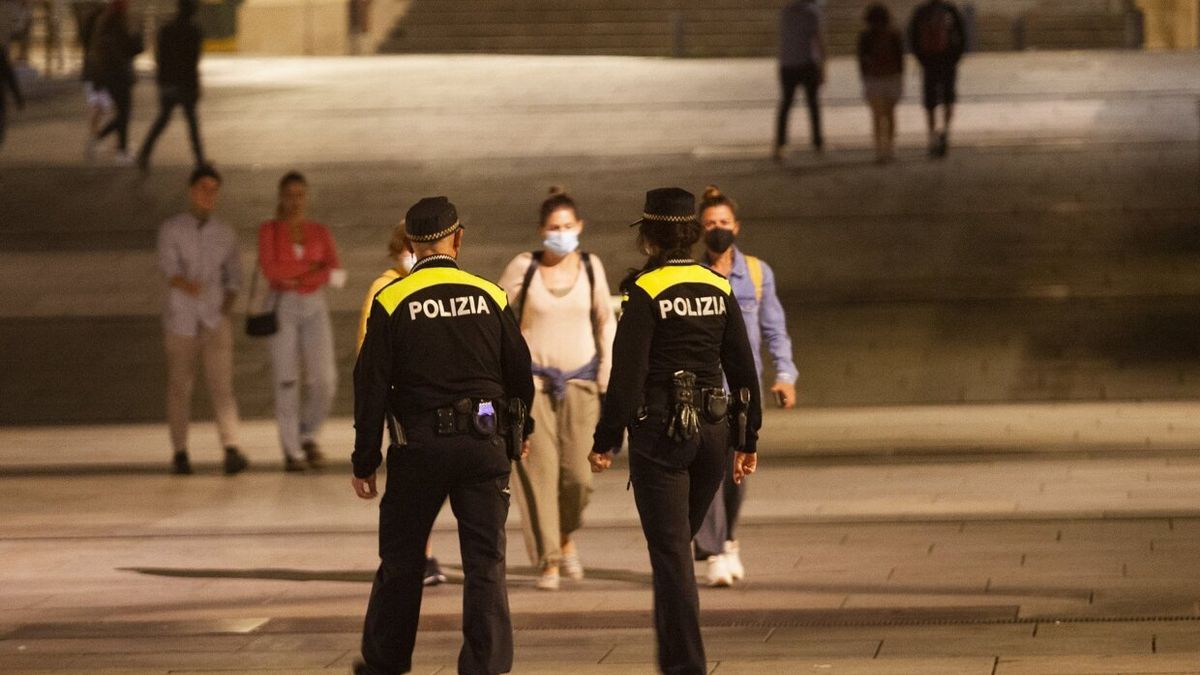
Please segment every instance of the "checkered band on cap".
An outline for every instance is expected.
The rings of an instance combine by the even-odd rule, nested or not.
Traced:
[[[412,241],[422,243],[436,241],[441,239],[451,234],[461,226],[460,221],[456,220],[453,224],[439,231],[430,234],[416,235],[411,233],[406,226],[406,236]]]
[[[690,222],[696,220],[696,216],[692,215],[660,215],[643,212],[642,215],[642,219],[648,221],[671,222],[681,223]]]

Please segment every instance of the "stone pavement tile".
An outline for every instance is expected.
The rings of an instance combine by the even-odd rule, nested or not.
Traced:
[[[1059,675],[1066,672],[1075,675],[1146,675],[1191,674],[1200,673],[1200,653],[1187,654],[1162,654],[1095,656],[1082,655],[1066,656],[1039,656],[1001,657],[996,664],[995,675]]]
[[[884,659],[862,658],[830,658],[826,659],[798,658],[778,659],[767,664],[750,661],[738,661],[720,662],[713,675],[745,675],[817,673],[829,673],[837,675],[993,675],[994,658],[975,658],[946,657],[929,659],[896,658]]]
[[[926,588],[911,584],[891,584],[874,592],[870,589],[857,589],[846,597],[843,607],[848,609],[865,608],[910,608],[915,606],[924,607],[977,607],[991,605],[998,607],[1010,608],[1018,604],[1017,599],[1010,597],[999,597],[970,589],[964,589],[960,592],[943,586]]]
[[[770,661],[780,659],[792,659],[798,657],[858,657],[869,658],[875,655],[879,647],[879,641],[870,639],[848,640],[799,641],[773,640],[768,642],[754,641],[711,641],[705,635],[705,654],[710,661],[751,660]],[[638,642],[617,644],[608,655],[604,657],[603,663],[654,663],[656,647],[651,639]]]
[[[330,652],[297,652],[222,653],[200,652],[179,652],[144,654],[127,654],[111,653],[65,656],[53,659],[56,667],[72,670],[98,671],[108,669],[212,669],[216,670],[270,668],[322,668],[334,663],[344,655],[344,651]],[[0,656],[0,670],[9,666],[26,668],[37,667],[36,658],[18,662],[12,655]],[[48,660],[46,655],[35,655],[42,660],[43,668]]]
[[[1153,651],[1150,637],[1143,635],[1130,635],[1122,633],[1103,639],[1087,637],[1063,637],[1029,636],[1016,639],[994,639],[982,637],[944,639],[934,638],[884,639],[879,657],[906,656],[910,657],[975,656],[1010,657],[1032,655],[1060,655],[1149,654]]]
[[[250,646],[257,639],[244,635],[211,636],[129,637],[105,638],[49,639],[44,638],[0,640],[0,655],[15,653],[65,655],[76,654],[197,652],[234,652]]]
[[[307,651],[332,651],[358,649],[363,634],[356,632],[354,633],[300,633],[261,635],[251,639],[243,645],[242,650],[246,652]]]

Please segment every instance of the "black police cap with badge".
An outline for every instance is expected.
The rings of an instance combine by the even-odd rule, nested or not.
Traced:
[[[462,227],[455,206],[444,196],[423,198],[409,209],[405,218],[405,234],[412,242],[425,243],[437,241],[452,234]]]
[[[686,190],[677,187],[655,188],[647,191],[641,220],[631,223],[630,227],[637,226],[647,223],[661,222],[687,223],[696,220],[695,205],[695,196]]]

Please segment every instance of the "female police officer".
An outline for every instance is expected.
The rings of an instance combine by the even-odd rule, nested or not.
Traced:
[[[736,481],[756,469],[755,447],[761,416],[757,375],[743,319],[727,279],[692,260],[690,250],[700,237],[693,194],[678,188],[662,188],[648,191],[639,230],[639,243],[649,257],[644,268],[623,281],[624,307],[615,338],[610,383],[589,459],[595,472],[605,471],[629,427],[630,473],[635,498],[652,565],[659,667],[664,673],[705,674],[706,663],[699,626],[698,601],[690,544],[730,463],[729,447],[736,449],[732,467]],[[722,369],[735,396],[733,402],[722,387]],[[731,439],[730,419],[738,423]]]

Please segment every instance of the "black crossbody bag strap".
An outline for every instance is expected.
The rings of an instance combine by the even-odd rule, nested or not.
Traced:
[[[529,286],[543,255],[543,251],[531,251],[532,260],[525,273],[519,294],[516,310],[516,322],[520,328],[524,312],[525,304],[527,299]]]

